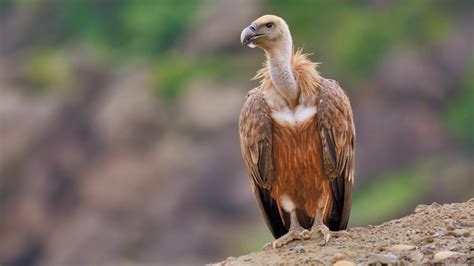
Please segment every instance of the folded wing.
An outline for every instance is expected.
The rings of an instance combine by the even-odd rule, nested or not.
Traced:
[[[322,143],[324,166],[326,175],[331,181],[332,192],[333,196],[332,207],[326,220],[326,223],[331,230],[342,230],[346,228],[350,215],[355,166],[355,131],[352,112],[349,100],[346,94],[340,87],[338,83],[332,80],[323,79],[321,83],[321,95],[318,106],[318,128]]]
[[[248,95],[240,116],[239,127],[242,155],[249,171],[250,181],[257,200],[258,205],[265,219],[267,225],[276,239],[287,232],[279,212],[278,203],[270,196],[270,191],[274,177],[273,173],[272,154],[272,122],[269,109],[262,95],[257,89],[252,89]]]

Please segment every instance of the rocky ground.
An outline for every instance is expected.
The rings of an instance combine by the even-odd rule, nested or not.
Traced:
[[[464,203],[421,205],[417,206],[412,214],[399,219],[392,220],[379,225],[363,227],[351,228],[333,237],[326,246],[318,246],[318,240],[311,240],[293,243],[286,247],[279,250],[262,251],[248,254],[237,258],[231,257],[215,265],[268,264],[316,264],[320,263],[341,265],[372,264],[441,263],[470,264],[474,263],[474,198]]]

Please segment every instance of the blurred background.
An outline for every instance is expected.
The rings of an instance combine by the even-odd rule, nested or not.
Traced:
[[[340,1],[227,0],[216,1],[131,0],[0,0],[0,262],[9,265],[109,265],[120,263],[161,263],[170,264],[214,262],[260,249],[271,237],[255,204],[240,152],[237,123],[246,92],[259,84],[250,80],[265,59],[261,50],[242,47],[239,41],[240,31],[261,14],[272,13],[285,17],[292,30],[295,46],[314,53],[311,58],[322,63],[319,69],[323,76],[338,80],[349,93],[355,116],[357,133],[356,182],[350,226],[376,224],[408,213],[418,204],[436,201],[441,203],[465,201],[474,195],[474,1],[402,1],[380,0]]]

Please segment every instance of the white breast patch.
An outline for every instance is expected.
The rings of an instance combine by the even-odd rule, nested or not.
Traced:
[[[314,106],[308,106],[300,105],[296,107],[294,111],[291,110],[287,107],[281,110],[276,112],[272,112],[272,118],[278,122],[282,124],[287,123],[293,125],[295,125],[303,122],[308,119],[312,118],[316,113],[318,109]]]

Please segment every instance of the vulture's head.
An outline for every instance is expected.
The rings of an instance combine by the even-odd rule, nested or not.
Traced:
[[[263,49],[267,51],[270,51],[283,45],[292,45],[290,32],[288,26],[285,21],[281,18],[277,16],[273,15],[264,15],[251,23],[248,27],[244,28],[241,34],[241,42],[243,45],[247,45],[252,48],[258,47]]]

